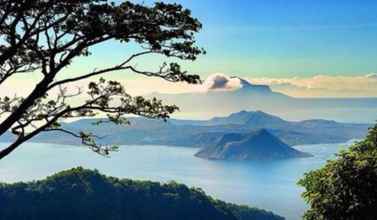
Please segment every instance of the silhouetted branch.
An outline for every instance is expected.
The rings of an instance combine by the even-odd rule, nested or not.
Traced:
[[[177,63],[164,64],[156,71],[149,71],[141,70],[131,63],[138,57],[149,55],[161,55],[167,58],[177,58],[183,60],[194,60],[205,51],[196,46],[194,34],[202,28],[199,21],[191,16],[190,11],[177,4],[157,3],[151,6],[140,5],[127,1],[117,4],[112,4],[105,0],[79,0],[71,1],[49,0],[44,1],[36,0],[18,0],[12,1],[0,0],[0,86],[16,74],[40,74],[40,80],[34,85],[30,85],[31,91],[23,97],[18,97],[14,99],[7,97],[0,98],[0,112],[1,116],[0,129],[0,136],[10,130],[19,137],[15,142],[0,152],[0,159],[8,154],[21,144],[41,132],[46,130],[65,131],[60,125],[59,119],[86,117],[92,117],[99,114],[106,114],[109,121],[120,124],[125,123],[123,115],[132,114],[152,118],[165,119],[179,108],[173,105],[163,105],[161,101],[154,99],[148,100],[141,97],[132,97],[126,93],[122,85],[118,82],[101,78],[99,82],[91,82],[88,86],[88,90],[86,94],[81,89],[69,94],[66,84],[106,74],[115,71],[124,70],[152,77],[157,77],[174,82],[201,83],[199,76],[189,74],[181,69]],[[90,50],[93,46],[110,41],[114,40],[126,45],[131,43],[139,45],[144,50],[138,53],[134,53],[119,64],[90,72],[78,74],[70,78],[63,78],[61,72],[66,68],[78,57],[91,55]],[[98,147],[92,136],[82,131],[81,140],[85,139],[85,144],[99,153],[108,152],[110,148]],[[71,106],[74,98],[80,101],[76,106]],[[50,95],[57,89],[58,93],[55,98]]]

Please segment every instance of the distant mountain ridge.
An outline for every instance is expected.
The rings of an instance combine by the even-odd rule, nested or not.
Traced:
[[[209,90],[206,92],[197,92],[174,94],[168,94],[156,93],[150,94],[150,97],[155,97],[160,99],[169,104],[175,104],[180,107],[182,114],[188,115],[192,118],[209,118],[209,114],[226,115],[243,110],[253,111],[259,110],[273,114],[282,116],[287,119],[296,121],[311,118],[318,118],[348,122],[354,122],[373,123],[377,118],[377,98],[296,98],[274,91],[267,85],[254,84],[246,80],[239,77],[232,77],[240,80],[240,88],[228,90]]]
[[[309,157],[310,155],[290,147],[284,143],[265,129],[263,129],[247,134],[230,133],[224,135],[217,144],[212,146],[206,147],[199,151],[196,155],[198,157],[215,160],[271,160],[291,158],[302,157]]]
[[[229,116],[225,117],[215,117],[209,120],[208,122],[212,125],[236,124],[241,125],[250,125],[254,126],[259,125],[266,125],[267,123],[274,124],[284,124],[287,122],[282,119],[276,116],[271,115],[261,111],[255,111],[251,112],[245,111],[241,111],[239,112],[230,114]]]
[[[155,120],[137,117],[129,118],[131,126],[122,126],[106,123],[99,126],[93,124],[99,119],[84,119],[68,123],[62,123],[62,126],[66,129],[77,132],[83,130],[88,131],[103,137],[99,142],[105,144],[134,145],[168,145],[172,146],[203,147],[211,146],[217,143],[224,134],[233,133],[247,134],[260,129],[265,129],[289,145],[331,143],[342,143],[352,139],[356,139],[363,138],[370,125],[366,124],[340,123],[334,121],[320,120],[310,120],[294,122],[285,120],[276,116],[259,111],[243,111],[231,114],[227,117],[218,117],[208,120],[186,120],[170,119],[165,123],[159,120]],[[32,142],[80,145],[80,140],[75,139],[67,134],[56,132],[48,132],[40,135],[31,140]],[[8,134],[0,137],[0,141],[4,142],[9,141],[11,136]]]
[[[283,95],[283,94],[275,92],[274,93],[268,85],[263,85],[253,84],[246,80],[239,77],[234,77],[232,78],[236,78],[240,80],[241,89],[237,90],[236,91],[236,92],[251,93],[255,93],[267,95],[276,94],[274,95],[280,94],[278,95]]]

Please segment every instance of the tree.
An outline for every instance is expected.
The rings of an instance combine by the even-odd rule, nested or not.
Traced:
[[[307,173],[304,178],[299,181],[300,186],[305,186],[306,190],[302,196],[309,202],[311,208],[306,213],[304,218],[310,220],[364,220],[368,220],[377,219],[377,160],[377,125],[375,125],[364,140],[355,144],[348,150],[340,153],[335,160],[328,161],[323,168]]]
[[[24,183],[20,182],[11,184],[0,184],[0,220],[7,220],[11,219],[24,220],[34,219],[43,220],[51,219],[62,220],[70,219],[91,220],[117,220],[121,219],[154,220],[175,220],[179,219],[190,220],[281,220],[285,218],[275,215],[274,213],[255,208],[227,203],[213,198],[207,195],[200,188],[190,188],[184,185],[173,182],[161,184],[157,182],[143,181],[136,181],[104,176],[97,171],[87,170],[79,167],[57,173],[42,180]]]
[[[0,87],[4,84],[7,80],[21,73],[26,75],[33,74],[40,74],[40,79],[29,94],[24,97],[1,97],[0,102],[1,115],[0,136],[10,131],[17,136],[14,142],[0,150],[0,159],[6,156],[23,143],[41,132],[56,131],[64,132],[81,139],[83,144],[87,145],[96,152],[102,154],[107,154],[114,148],[107,146],[101,146],[96,143],[96,135],[84,132],[76,133],[62,128],[58,122],[62,119],[81,117],[92,117],[99,114],[106,114],[108,119],[99,121],[99,123],[110,122],[121,124],[127,123],[123,116],[128,113],[151,118],[165,119],[178,108],[173,105],[163,105],[160,100],[152,99],[148,100],[142,97],[131,97],[119,82],[102,78],[97,82],[89,82],[87,91],[69,91],[67,84],[121,70],[153,77],[157,77],[174,82],[200,83],[199,75],[191,75],[181,69],[177,63],[165,63],[156,70],[142,70],[132,63],[135,59],[147,55],[161,55],[167,58],[171,58],[194,61],[204,50],[196,46],[195,35],[201,28],[201,23],[196,19],[192,17],[190,11],[177,4],[156,3],[151,6],[140,5],[128,1],[118,4],[102,0],[73,0],[69,1],[51,0],[0,0]],[[125,45],[134,44],[140,45],[140,51],[133,54],[117,65],[84,73],[78,73],[73,77],[65,79],[61,73],[66,68],[78,57],[91,55],[90,50],[93,46],[115,40]],[[72,105],[70,101],[73,97],[84,99],[79,105]],[[52,97],[54,91],[59,95]]]

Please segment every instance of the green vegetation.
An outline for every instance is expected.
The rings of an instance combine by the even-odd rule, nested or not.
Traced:
[[[330,161],[321,169],[307,173],[303,179],[298,183],[306,188],[306,192],[303,193],[303,197],[308,201],[311,207],[305,214],[304,219],[311,220],[370,220],[377,219],[377,128],[376,124],[373,129],[372,127],[364,141],[359,142],[346,151],[341,152],[336,159]]]
[[[47,219],[64,220],[70,219],[91,220],[119,220],[123,219],[134,220],[174,220],[212,220],[279,220],[284,219],[269,212],[244,206],[239,206],[212,199],[201,190],[196,188],[189,188],[184,185],[173,182],[167,184],[145,181],[134,181],[126,179],[119,179],[102,175],[96,171],[86,170],[82,168],[77,168],[64,171],[40,181],[26,183],[0,184],[0,220],[7,220],[11,219],[24,220],[36,219],[41,220]]]

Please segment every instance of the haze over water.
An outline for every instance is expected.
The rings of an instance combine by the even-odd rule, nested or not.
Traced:
[[[179,147],[153,146],[133,146],[121,147],[120,151],[114,154],[109,158],[102,157],[91,152],[85,148],[70,146],[46,144],[27,143],[6,159],[0,161],[0,182],[28,181],[43,178],[56,172],[79,166],[92,169],[97,169],[104,174],[117,177],[166,182],[172,180],[191,186],[203,188],[206,193],[216,198],[231,202],[253,206],[272,211],[291,220],[300,219],[306,208],[304,201],[300,197],[302,189],[295,185],[305,172],[320,167],[338,151],[350,144],[329,144],[297,146],[297,149],[311,153],[315,157],[263,162],[245,162],[211,161],[201,159],[193,156],[198,149]]]

